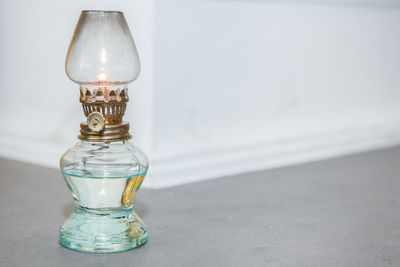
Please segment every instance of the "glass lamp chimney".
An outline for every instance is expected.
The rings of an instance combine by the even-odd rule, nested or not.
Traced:
[[[65,67],[67,75],[71,80],[83,86],[100,85],[106,82],[111,85],[125,85],[133,81],[138,77],[140,70],[140,64],[137,50],[130,31],[122,12],[116,11],[83,11],[80,17],[71,41],[68,51],[66,59]]]

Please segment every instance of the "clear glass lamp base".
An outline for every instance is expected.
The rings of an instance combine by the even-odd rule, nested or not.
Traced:
[[[147,241],[147,232],[146,227],[139,217],[133,211],[125,210],[95,212],[78,207],[65,222],[60,229],[60,233],[59,240],[60,244],[70,249],[84,252],[99,253],[121,252],[141,246]]]
[[[147,230],[145,225],[134,211],[134,198],[146,175],[148,168],[148,161],[146,155],[138,148],[126,141],[120,142],[80,142],[70,149],[62,156],[60,164],[63,177],[76,203],[76,209],[60,228],[59,242],[64,246],[71,249],[85,252],[100,253],[119,252],[142,246],[147,240]]]

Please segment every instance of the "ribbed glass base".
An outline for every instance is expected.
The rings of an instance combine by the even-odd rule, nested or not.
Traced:
[[[60,233],[59,240],[60,244],[68,248],[79,251],[95,253],[102,253],[119,252],[124,251],[141,246],[147,241],[147,232],[146,227],[139,217],[135,214],[133,210],[117,210],[109,211],[89,210],[81,208],[77,208],[65,222],[60,229]]]

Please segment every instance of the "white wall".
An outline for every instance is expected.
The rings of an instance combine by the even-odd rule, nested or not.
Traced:
[[[184,182],[307,161],[390,145],[398,144],[400,139],[400,10],[395,1],[285,1],[283,5],[276,1],[217,1],[158,0],[156,6],[155,49],[155,157],[154,161],[158,166],[152,180],[155,185]]]
[[[142,74],[130,91],[131,102],[128,109],[127,119],[133,124],[135,140],[151,157],[151,170],[147,186],[159,187],[319,159],[333,156],[400,144],[400,48],[400,11],[398,1],[291,1],[189,0],[117,1],[55,1],[43,0],[34,2],[3,0],[0,4],[0,85],[2,92],[0,99],[0,113],[6,114],[0,127],[0,155],[55,167],[61,154],[75,142],[83,115],[78,99],[78,87],[68,80],[63,69],[66,50],[81,9],[116,9],[124,11],[134,36],[142,61]],[[50,97],[57,97],[60,101],[46,102]]]

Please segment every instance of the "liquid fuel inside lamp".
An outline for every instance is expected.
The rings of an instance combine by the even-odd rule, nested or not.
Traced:
[[[130,142],[129,123],[122,121],[128,100],[127,84],[136,79],[141,68],[136,48],[122,11],[82,11],[68,50],[65,67],[68,77],[80,86],[80,100],[87,120],[80,125],[80,141],[63,155],[60,161],[61,171],[76,203],[74,211],[60,229],[59,242],[65,247],[80,251],[100,253],[124,251],[144,244],[147,240],[147,231],[145,225],[134,211],[133,199],[148,170],[148,159],[144,153]]]

